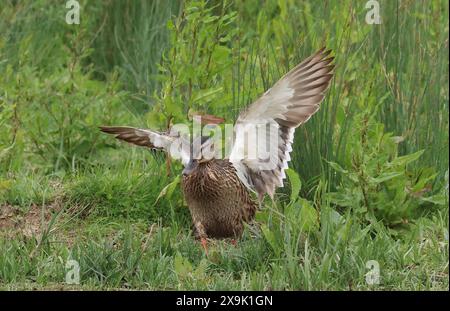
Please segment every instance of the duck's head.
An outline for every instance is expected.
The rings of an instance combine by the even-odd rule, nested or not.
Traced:
[[[199,165],[206,163],[214,159],[215,151],[212,137],[205,136],[201,136],[194,139],[193,143],[192,143],[190,152],[191,156],[188,162],[184,164],[184,168],[182,172],[183,176],[186,176],[191,174],[197,169]]]

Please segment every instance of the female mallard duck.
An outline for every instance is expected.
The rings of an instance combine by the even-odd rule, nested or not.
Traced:
[[[251,195],[251,191],[256,192],[260,204],[266,192],[272,199],[276,187],[282,187],[285,176],[284,170],[288,167],[295,129],[307,121],[318,110],[333,75],[333,57],[329,57],[330,51],[323,48],[290,71],[246,110],[240,114],[234,128],[235,142],[227,159],[207,158],[202,156],[205,149],[214,147],[211,138],[200,137],[186,148],[181,143],[173,144],[182,136],[176,131],[162,133],[151,130],[128,127],[101,127],[102,131],[114,135],[118,139],[149,148],[164,150],[169,154],[179,156],[184,166],[182,182],[182,189],[191,213],[196,235],[201,241],[206,251],[206,238],[237,238],[242,234],[244,222],[249,222],[253,219],[258,205]],[[269,161],[260,157],[250,157],[245,145],[250,134],[250,128],[256,124],[268,124],[276,127],[275,135],[269,134],[269,145],[276,146],[269,151]],[[197,140],[201,151],[195,152],[192,148]]]

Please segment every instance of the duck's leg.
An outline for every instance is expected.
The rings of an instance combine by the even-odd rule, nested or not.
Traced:
[[[205,252],[206,256],[208,256],[208,253],[207,242],[206,238],[201,238],[201,244]]]
[[[201,244],[204,250],[205,250],[205,253],[208,257],[207,239],[206,231],[203,225],[200,221],[196,221],[194,224],[197,232],[197,234],[200,239]]]

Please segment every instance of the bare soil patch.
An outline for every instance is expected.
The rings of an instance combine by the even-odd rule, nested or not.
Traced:
[[[39,206],[34,204],[27,210],[12,205],[6,204],[0,206],[0,235],[12,236],[21,235],[30,238],[40,236],[43,231],[47,228],[52,216],[52,212],[58,211],[59,206],[55,202],[49,205]]]

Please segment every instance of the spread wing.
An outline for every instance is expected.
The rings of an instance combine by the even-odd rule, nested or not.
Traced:
[[[106,133],[114,135],[117,139],[125,141],[136,145],[158,150],[163,150],[170,154],[173,158],[177,159],[179,158],[184,164],[190,161],[190,146],[188,142],[184,140],[178,133],[159,132],[147,129],[142,129],[130,127],[116,126],[103,126],[99,129]]]
[[[276,187],[282,187],[285,176],[284,170],[288,167],[295,129],[302,124],[308,121],[311,116],[318,110],[333,75],[334,66],[332,62],[334,58],[329,56],[332,51],[322,48],[295,67],[278,81],[273,87],[268,90],[245,111],[240,114],[235,125],[235,141],[229,159],[235,168],[240,179],[247,187],[257,192],[261,200],[266,192],[272,197]],[[261,136],[258,131],[256,137],[254,127],[259,128],[265,128],[264,139],[260,140]],[[258,157],[249,156],[253,148],[257,148]],[[262,149],[266,150],[264,158],[259,156]]]

